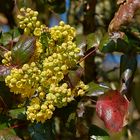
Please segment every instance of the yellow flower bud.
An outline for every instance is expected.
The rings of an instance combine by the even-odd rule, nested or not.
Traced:
[[[84,94],[84,92],[81,88],[78,92],[78,95],[83,96]]]
[[[42,105],[41,106],[41,110],[45,110],[49,108],[44,104]]]
[[[74,56],[76,54],[74,52],[70,52],[69,54],[70,56]]]
[[[13,84],[17,82],[16,78],[13,78],[9,81]]]
[[[65,65],[64,64],[61,68],[61,70],[66,71],[67,70],[67,66]]]
[[[40,109],[40,105],[39,104],[35,104],[34,107],[35,110],[39,110]]]
[[[67,36],[68,34],[67,30],[66,32],[65,30],[63,33],[64,36]]]
[[[30,11],[29,12],[30,16],[34,16],[34,11],[32,10]]]
[[[64,26],[66,24],[62,21],[60,21],[59,24],[60,26]]]
[[[22,87],[22,82],[20,81],[19,80],[16,84],[17,87],[20,88]]]
[[[49,104],[49,109],[54,110],[54,106],[51,104],[50,106]]]
[[[39,28],[35,28],[34,33],[35,36],[40,36],[41,34],[41,29]]]
[[[24,64],[22,67],[23,72],[24,71],[27,71],[29,69],[29,65],[28,64]]]
[[[39,97],[43,99],[44,98],[46,94],[44,92],[40,92],[39,95]]]
[[[55,71],[59,71],[60,68],[59,67],[55,67],[54,70]]]
[[[35,67],[36,66],[35,62],[32,62],[30,65],[31,67]]]
[[[64,103],[67,101],[66,98],[63,98],[62,101]]]
[[[32,23],[28,23],[27,26],[27,27],[32,28],[33,24],[32,26]]]
[[[36,11],[34,11],[34,16],[38,16],[38,12]]]
[[[25,12],[25,8],[21,8],[20,10],[21,12]]]
[[[26,17],[23,21],[24,23],[28,23],[29,21],[28,17],[27,19]]]
[[[48,62],[49,60],[50,62],[53,61],[53,57],[51,56],[49,56],[48,58]]]
[[[31,8],[27,8],[26,11],[28,12],[32,11]]]
[[[6,59],[2,59],[2,63],[5,64],[7,63],[7,60]]]
[[[30,34],[30,29],[29,28],[25,28],[24,31],[25,34]]]

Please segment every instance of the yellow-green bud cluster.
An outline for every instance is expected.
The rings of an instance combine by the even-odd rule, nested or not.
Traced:
[[[76,92],[75,97],[79,96],[83,96],[87,90],[88,89],[88,85],[85,85],[83,81],[79,81],[79,83],[78,83],[73,91],[75,94]]]
[[[38,82],[40,80],[40,76],[39,78],[41,72],[38,68],[34,62],[33,61],[30,65],[28,64],[24,64],[21,69],[18,69],[14,68],[11,70],[11,74],[7,76],[5,80],[7,86],[8,85],[10,87],[10,91],[15,93],[16,94],[21,94],[23,98],[24,97],[30,97],[35,93],[36,89],[38,86],[39,85]]]
[[[32,99],[30,103],[30,106],[27,107],[27,113],[26,111],[27,117],[27,119],[32,121],[33,123],[36,119],[37,122],[42,122],[42,123],[46,121],[46,120],[51,118],[53,114],[53,112],[55,109],[55,108],[52,103],[47,101],[47,99],[45,102],[41,102],[39,98],[37,97],[36,97]]]
[[[11,51],[7,51],[4,55],[4,59],[2,59],[2,63],[5,65],[9,66],[12,59],[11,55]]]
[[[40,21],[37,20],[38,13],[37,11],[33,11],[33,10],[29,8],[25,9],[27,8],[21,8],[20,11],[20,13],[17,17],[19,21],[19,25],[21,29],[24,29],[24,33],[29,35],[33,34],[35,36],[40,36],[44,29],[45,30],[47,29],[46,26],[41,24]]]
[[[21,96],[29,98],[30,103],[27,107],[27,119],[33,121],[42,122],[42,123],[51,118],[56,107],[60,108],[61,107],[65,106],[70,102],[77,96],[83,96],[86,91],[88,87],[81,81],[76,85],[72,88],[68,85],[69,81],[66,81],[65,77],[72,68],[76,66],[78,58],[77,54],[79,53],[79,49],[73,41],[75,34],[75,29],[69,25],[67,25],[61,21],[58,26],[53,27],[48,30],[47,31],[50,35],[47,39],[47,46],[42,46],[44,45],[41,41],[41,35],[40,31],[47,33],[41,26],[41,24],[36,24],[38,23],[37,18],[38,12],[34,11],[29,8],[25,9],[20,9],[21,14],[18,17],[20,26],[26,34],[26,30],[29,30],[29,34],[36,36],[38,36],[36,40],[36,47],[34,55],[35,59],[30,60],[27,64],[25,64],[20,68],[13,68],[10,74],[5,78],[6,85],[10,87],[10,90],[16,94],[21,94]],[[39,32],[37,31],[39,28]],[[8,61],[11,59],[7,59]]]
[[[34,51],[34,53],[32,57],[31,61],[35,61],[38,60],[41,54],[42,52],[43,54],[43,51],[42,44],[41,44],[39,39],[36,39],[36,47]]]
[[[55,109],[55,107],[61,108],[61,107],[65,106],[75,98],[73,97],[82,96],[83,96],[85,92],[88,88],[87,84],[86,86],[82,81],[79,81],[79,82],[75,88],[73,89],[70,88],[67,83],[57,84],[57,85],[53,83],[50,85],[49,92],[48,94],[41,92],[39,93],[41,94],[43,93],[43,97],[41,100],[40,97],[41,96],[33,98],[30,103],[30,106],[27,107],[27,118],[32,121],[32,122],[36,120],[38,122],[42,122],[42,124],[46,120],[51,118]]]
[[[58,26],[53,26],[55,27],[50,28],[50,32],[51,36],[54,41],[59,41],[61,39],[62,40],[63,38],[63,42],[72,41],[76,34],[76,32],[74,28],[69,25],[66,24],[62,21],[61,21]]]
[[[54,105],[60,108],[67,105],[67,103],[72,102],[70,101],[74,100],[74,94],[72,94],[72,89],[66,84],[68,83],[64,83],[61,85],[56,84],[58,85],[54,84],[52,84],[50,85],[49,94],[47,94],[46,98],[48,99],[46,100],[54,99],[52,100],[54,104]]]

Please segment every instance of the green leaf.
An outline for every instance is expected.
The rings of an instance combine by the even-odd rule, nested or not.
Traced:
[[[128,43],[124,40],[120,38],[118,38],[117,41],[117,46],[116,51],[120,52],[124,52],[125,53],[129,52],[131,48],[130,48]]]
[[[43,47],[43,49],[45,52],[47,48],[49,53],[48,42],[48,41],[50,38],[50,34],[46,32],[43,32],[40,37],[40,41]]]
[[[89,129],[89,132],[90,140],[110,140],[109,134],[107,132],[95,125],[91,125]]]
[[[24,64],[25,63],[29,61],[34,52],[35,46],[35,38],[33,37],[25,36],[21,36],[19,40],[16,44],[12,49],[12,53],[11,55],[12,59],[12,63],[18,65]]]
[[[13,109],[9,111],[9,116],[13,118],[14,119],[25,119],[25,111],[26,113],[25,107],[20,108],[14,109]]]
[[[136,54],[134,54],[128,55],[126,54],[121,56],[120,65],[120,77],[122,82],[121,89],[122,92],[126,92],[128,89],[134,77],[135,72],[137,67],[137,61]]]
[[[15,28],[10,31],[10,32],[12,36],[13,41],[15,41],[15,43],[17,39],[20,35],[20,32],[18,28]]]
[[[114,52],[116,47],[116,43],[110,38],[109,34],[105,34],[101,41],[99,45],[99,50],[105,53]]]
[[[108,86],[94,83],[95,82],[91,82],[87,85],[89,86],[88,90],[86,94],[86,96],[98,96],[102,94],[104,94],[104,92],[108,91],[110,88]]]
[[[101,40],[101,39],[103,36],[104,31],[100,29],[101,30],[97,30],[96,32],[88,34],[86,37],[86,42],[87,46],[86,50],[88,50],[94,47],[98,46]]]
[[[101,47],[99,47],[100,51],[101,51],[105,53],[117,52],[121,52],[126,53],[130,52],[132,48],[129,44],[130,43],[128,37],[125,35],[124,34],[122,38],[121,35],[117,35],[111,36],[108,34],[106,34],[101,41],[99,46]],[[115,33],[118,34],[120,33]]]
[[[55,140],[54,137],[54,125],[52,120],[49,120],[44,123],[32,123],[29,127],[28,129],[30,133],[32,140]]]
[[[18,140],[22,140],[17,136],[16,135],[16,134],[13,128],[11,127],[9,127],[10,121],[8,117],[1,114],[0,117],[0,138],[6,140],[16,140],[14,139]]]
[[[86,45],[86,39],[84,35],[80,34],[76,36],[76,44],[79,49],[80,47],[80,51],[79,56],[84,56],[85,49]]]
[[[135,73],[137,66],[137,59],[135,54],[131,54],[133,55],[123,55],[121,56],[120,65],[120,76],[126,71],[124,70],[130,69],[132,72],[134,76],[134,72]]]
[[[7,32],[5,33],[3,33],[1,37],[0,42],[3,46],[7,45],[11,42],[9,41],[12,41],[12,37],[11,33]]]

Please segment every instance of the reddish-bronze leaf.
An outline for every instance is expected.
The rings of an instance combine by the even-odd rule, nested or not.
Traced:
[[[108,29],[110,33],[113,32],[119,31],[120,27],[123,25],[130,23],[135,13],[140,7],[140,0],[126,0],[126,2],[122,1],[118,1],[120,4],[120,2],[124,2],[125,3],[121,4],[119,8],[111,22]]]
[[[111,91],[109,91],[103,95],[100,96],[97,101],[96,106],[96,111],[99,117],[103,120],[106,127],[110,130],[115,132],[116,131],[120,131],[124,125],[126,117],[126,116],[128,112],[129,101],[122,95],[121,95],[119,91],[109,90]]]

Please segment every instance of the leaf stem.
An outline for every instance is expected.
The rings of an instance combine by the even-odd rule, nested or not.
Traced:
[[[80,60],[78,63],[80,63],[84,60],[89,56],[95,52],[96,52],[96,51],[98,48],[98,46],[96,46],[95,49],[90,52],[82,58]]]
[[[3,49],[5,51],[10,51],[4,47],[0,45],[0,49]]]

